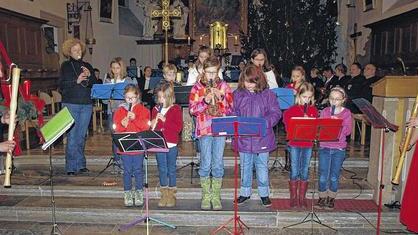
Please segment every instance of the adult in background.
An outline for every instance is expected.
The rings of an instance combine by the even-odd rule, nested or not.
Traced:
[[[329,66],[328,66],[323,69],[323,75],[325,79],[325,85],[324,83],[323,93],[325,94],[329,93],[330,90],[334,87],[334,83],[336,79],[338,79],[335,75],[333,69]]]
[[[150,107],[152,109],[155,105],[154,97],[154,93],[153,89],[150,89],[150,83],[152,72],[152,68],[149,66],[145,66],[143,73],[143,77],[141,77],[138,81],[138,87],[142,94],[142,102],[146,102]]]
[[[203,65],[207,58],[208,59],[211,55],[212,57],[212,49],[206,46],[201,46],[198,51],[197,56],[198,54],[198,57],[193,67],[189,68],[187,81],[186,86],[191,86],[195,85],[198,81],[200,76],[203,76]],[[218,78],[223,79],[222,69],[220,69],[218,73]]]
[[[370,102],[372,102],[372,89],[371,85],[379,80],[381,78],[376,76],[376,66],[373,64],[367,64],[364,69],[364,74],[365,80],[363,88],[363,98],[367,99]]]
[[[311,83],[315,89],[315,101],[320,102],[318,101],[322,100],[321,90],[324,86],[324,82],[320,76],[320,72],[318,68],[315,67],[310,70],[310,75],[309,79],[306,80]]]
[[[103,84],[103,81],[100,76],[100,70],[98,68],[94,68],[94,74],[97,80],[98,80],[98,84]]]
[[[347,71],[347,66],[343,64],[337,64],[335,68],[335,74],[337,77],[337,79],[335,79],[332,85],[334,86],[332,88],[339,86],[339,87],[344,88],[346,84],[350,79],[350,77],[346,75]]]
[[[129,62],[129,66],[127,68],[127,76],[138,81],[139,78],[143,77],[143,74],[141,68],[137,66],[137,62],[135,58],[130,58]]]
[[[345,86],[345,90],[347,94],[348,98],[347,100],[346,107],[354,114],[362,113],[360,111],[355,105],[352,101],[353,100],[357,98],[362,98],[363,96],[362,91],[363,93],[363,87],[365,80],[364,76],[362,74],[362,68],[360,64],[356,62],[351,65],[350,69],[351,77],[347,82]]]
[[[68,175],[74,175],[78,173],[88,172],[84,152],[86,136],[92,113],[92,108],[91,89],[92,85],[98,83],[98,81],[95,77],[93,67],[82,59],[85,52],[85,44],[78,39],[71,38],[65,41],[62,47],[63,54],[68,60],[62,63],[60,74],[60,87],[62,91],[62,103],[63,107],[67,107],[72,115],[75,121],[74,125],[70,130],[67,137],[67,144],[65,153],[66,159],[65,169]]]
[[[270,64],[265,50],[260,48],[259,48],[252,50],[251,57],[251,63],[261,68],[262,68],[267,80],[269,88],[270,89],[278,88],[278,83],[277,85],[276,77]]]

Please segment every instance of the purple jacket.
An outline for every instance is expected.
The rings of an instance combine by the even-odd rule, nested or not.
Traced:
[[[269,152],[275,149],[276,147],[275,135],[273,129],[280,119],[282,114],[275,94],[271,90],[267,89],[259,93],[253,93],[245,89],[237,89],[233,95],[233,111],[232,115],[246,117],[262,117],[266,119],[267,123],[267,127],[266,136],[262,137],[238,137],[238,148],[239,152],[252,153],[260,153]]]

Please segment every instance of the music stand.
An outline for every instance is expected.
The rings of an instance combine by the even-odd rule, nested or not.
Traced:
[[[227,233],[236,235],[237,234],[243,234],[243,227],[249,230],[249,227],[243,222],[238,214],[238,204],[237,200],[238,188],[238,137],[247,137],[266,136],[266,120],[262,118],[244,117],[240,117],[233,116],[229,117],[216,118],[212,119],[212,132],[214,136],[234,136],[234,204],[234,216],[226,222],[218,227],[212,234],[216,234],[218,232],[225,229]],[[226,226],[233,221],[234,223],[234,231],[229,230]]]
[[[383,167],[385,156],[384,152],[385,140],[385,134],[389,133],[389,131],[396,132],[399,127],[391,123],[382,116],[374,107],[369,101],[363,98],[353,99],[353,102],[365,116],[366,120],[370,123],[373,128],[377,129],[381,129],[381,148],[380,150],[381,154],[381,158],[380,175],[379,196],[378,211],[378,215],[376,228],[377,234],[380,234],[380,230],[382,207],[382,196],[383,190],[385,186],[383,183]]]
[[[124,90],[127,84],[129,83],[122,82],[118,83],[112,83],[98,84],[94,84],[91,91],[91,99],[107,100],[109,105],[109,110],[110,108],[110,103],[112,99],[115,100],[123,100],[124,98]],[[104,169],[103,169],[92,179],[94,180],[95,179],[104,173],[109,167],[114,166],[119,167],[117,168],[122,169],[120,165],[121,164],[116,163],[115,159],[115,155],[114,157],[113,153],[109,160]],[[114,148],[112,144],[112,151],[113,149]],[[112,129],[112,126],[108,128]]]
[[[182,107],[188,107],[189,105],[189,98],[191,90],[193,86],[175,86],[174,89],[176,104],[180,105]]]
[[[137,133],[116,133],[112,134],[112,138],[121,153],[126,153],[127,155],[131,155],[144,154],[144,163],[143,163],[145,171],[144,185],[145,205],[145,215],[139,218],[132,221],[127,224],[120,226],[119,231],[125,231],[132,227],[141,222],[146,222],[146,227],[147,235],[149,234],[149,220],[165,226],[175,229],[177,227],[175,226],[157,219],[150,216],[149,209],[148,169],[148,153],[168,152],[169,150],[166,142],[161,131],[144,131]]]
[[[66,132],[74,124],[74,120],[72,116],[67,107],[64,107],[61,111],[56,114],[52,119],[39,129],[41,133],[43,142],[42,151],[48,149],[49,155],[49,165],[50,183],[51,197],[52,217],[52,221],[53,227],[50,234],[57,235],[62,234],[56,222],[56,208],[54,192],[53,176],[52,155],[52,144]]]
[[[180,105],[183,109],[184,108],[189,106],[189,98],[191,90],[193,86],[176,86],[178,87],[174,87],[174,89],[176,104]],[[178,168],[177,171],[179,171],[189,166],[191,167],[190,176],[190,183],[193,184],[193,174],[195,167],[199,165],[199,164],[194,162],[194,158],[195,156],[193,154],[191,161],[188,163]]]
[[[154,90],[160,83],[163,78],[162,76],[160,77],[161,76],[156,76],[154,77],[150,77],[149,85],[149,89],[152,90]]]
[[[342,127],[342,119],[328,118],[292,118],[289,122],[287,137],[289,140],[296,141],[313,141],[315,146],[318,146],[318,143],[324,141],[328,142],[333,141],[337,141],[339,137]],[[285,229],[309,222],[311,222],[312,228],[312,235],[313,233],[313,222],[330,229],[334,231],[338,231],[337,230],[321,222],[314,210],[314,196],[316,188],[315,182],[313,181],[314,188],[311,193],[312,197],[311,206],[311,211],[306,215],[302,221],[294,224],[283,227]],[[317,153],[315,150],[314,159],[314,170],[313,175],[316,176],[317,160]]]
[[[290,162],[287,147],[287,143],[282,143],[278,142],[277,146],[276,155],[272,165],[270,169],[269,168],[270,171],[278,169],[277,165],[280,165],[282,169],[286,171],[290,171]],[[276,88],[271,90],[276,94],[279,107],[282,111],[287,109],[291,107],[294,103],[295,99],[294,90],[289,88]],[[278,153],[278,149],[279,145],[285,146],[285,166],[284,166],[280,163]],[[277,124],[277,130],[279,133],[279,124]]]

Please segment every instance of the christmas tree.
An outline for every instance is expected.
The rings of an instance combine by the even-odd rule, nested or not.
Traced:
[[[295,65],[302,65],[305,69],[309,69],[313,67],[321,67],[329,65],[335,62],[337,34],[336,35],[337,17],[337,5],[336,0],[328,1],[290,0],[250,0],[248,8],[248,31],[247,35],[241,34],[241,42],[243,46],[241,52],[245,58],[249,59],[253,49],[258,48],[264,48],[268,54],[269,60],[284,76],[288,77],[291,70]]]

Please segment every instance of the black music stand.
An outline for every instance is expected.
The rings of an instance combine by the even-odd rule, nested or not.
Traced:
[[[56,208],[54,191],[53,176],[52,153],[52,146],[58,138],[59,138],[65,133],[72,127],[74,123],[74,119],[66,106],[61,111],[56,114],[53,118],[42,127],[40,129],[41,134],[43,143],[42,150],[48,149],[49,155],[49,173],[50,187],[52,214],[52,222],[53,226],[51,232],[52,235],[58,235],[63,233],[59,228],[56,221]]]
[[[107,100],[110,108],[110,103],[112,99],[115,100],[123,100],[124,98],[124,90],[127,84],[129,83],[121,82],[119,83],[115,83],[95,84],[93,85],[91,93],[91,97],[94,99],[103,100]],[[122,170],[122,167],[115,160],[115,158],[113,153],[104,169],[101,170],[93,179],[93,180],[100,176],[101,175],[110,167],[117,167]],[[112,153],[114,148],[112,144]],[[112,129],[112,126],[108,128]]]
[[[287,143],[281,143],[278,141],[275,158],[269,171],[274,171],[278,170],[278,164],[283,170],[284,171],[290,171],[290,163],[288,147]],[[279,106],[279,107],[282,111],[289,109],[294,103],[295,99],[294,90],[290,88],[275,88],[271,90],[276,94],[276,95]],[[280,162],[278,154],[279,148],[279,146],[284,146],[285,158],[285,165],[283,166]],[[276,126],[278,134],[277,136],[279,136],[279,127],[280,123],[279,122]]]
[[[126,153],[127,155],[134,154],[144,154],[144,160],[145,176],[144,180],[145,200],[145,215],[139,218],[132,221],[127,224],[120,226],[119,231],[125,231],[132,227],[141,222],[146,222],[146,227],[147,235],[149,234],[149,220],[165,226],[175,229],[177,227],[175,226],[157,219],[150,216],[149,211],[148,167],[148,153],[169,152],[168,147],[166,142],[161,131],[144,131],[137,133],[116,133],[112,134],[113,141],[114,141],[121,153]]]
[[[193,86],[176,86],[178,87],[174,87],[175,97],[176,103],[182,107],[183,108],[188,107],[189,105],[189,98],[191,90]],[[191,169],[190,174],[190,183],[193,184],[193,174],[194,170],[199,164],[193,161],[195,156],[193,154],[191,161],[188,163],[178,168],[177,171],[179,171],[189,166],[190,166]]]
[[[376,129],[381,129],[381,145],[380,143],[381,148],[380,150],[381,154],[380,179],[379,192],[378,215],[376,228],[377,234],[380,234],[380,230],[382,207],[382,196],[383,190],[385,186],[383,183],[383,170],[384,158],[385,134],[389,133],[389,131],[396,132],[399,127],[391,123],[377,111],[371,103],[367,100],[363,98],[353,99],[353,102],[365,116],[366,120],[370,122],[372,127]]]
[[[314,147],[318,146],[319,142],[327,141],[328,142],[333,141],[337,141],[339,137],[342,127],[342,119],[324,118],[292,118],[289,122],[289,124],[287,136],[289,140],[298,141],[310,141],[314,142]],[[311,193],[312,197],[311,206],[311,211],[306,215],[302,221],[294,224],[283,227],[285,229],[309,222],[311,222],[312,228],[312,235],[313,233],[313,222],[330,229],[334,231],[338,231],[337,230],[321,222],[314,210],[314,196],[316,189],[316,185],[314,181],[312,181],[314,186]],[[314,158],[314,170],[313,175],[316,176],[317,164],[317,151],[315,151]]]
[[[234,136],[234,204],[234,216],[211,233],[211,234],[215,234],[222,230],[226,230],[227,233],[236,235],[237,234],[243,234],[243,227],[249,230],[249,227],[243,222],[238,214],[238,204],[237,200],[238,182],[238,137],[247,137],[266,136],[266,120],[262,118],[242,117],[224,117],[222,118],[214,118],[212,121],[212,131],[215,136]],[[234,230],[232,231],[227,228],[227,225],[233,221],[234,223]]]

